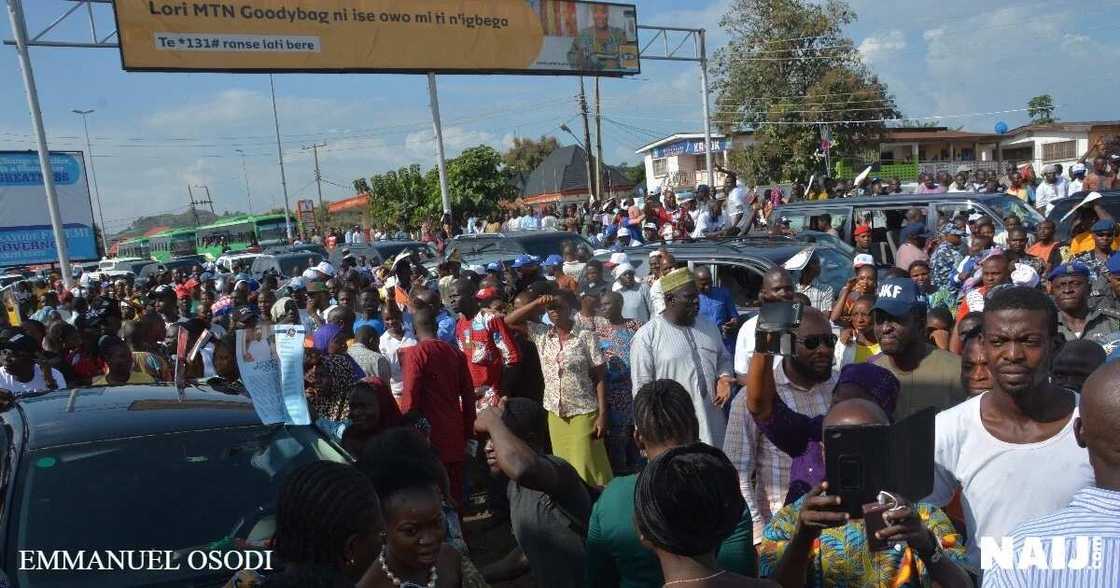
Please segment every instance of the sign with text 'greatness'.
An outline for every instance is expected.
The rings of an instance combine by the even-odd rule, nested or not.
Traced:
[[[118,26],[123,67],[129,71],[344,72],[407,72],[623,75],[640,73],[635,5],[562,0],[287,0],[202,1],[198,0],[117,0],[113,4]]]

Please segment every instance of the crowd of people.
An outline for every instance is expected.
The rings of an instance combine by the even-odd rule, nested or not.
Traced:
[[[338,268],[324,262],[289,280],[218,276],[202,268],[157,274],[150,283],[86,281],[73,292],[36,284],[29,303],[0,314],[0,386],[14,397],[75,386],[173,382],[176,341],[214,334],[184,374],[228,393],[245,394],[233,337],[237,330],[268,324],[302,325],[306,328],[305,391],[316,423],[358,459],[357,466],[315,463],[293,473],[281,492],[274,548],[285,566],[259,580],[265,585],[476,586],[529,574],[539,586],[779,585],[926,585],[957,586],[1084,585],[1078,577],[1116,583],[1120,502],[1120,397],[1113,392],[1104,336],[1120,330],[1115,225],[1103,210],[1083,212],[1093,250],[1041,258],[1028,252],[1048,245],[1045,227],[1030,248],[1021,228],[1008,230],[1006,250],[993,245],[989,219],[951,219],[935,231],[944,237],[931,247],[919,209],[902,232],[916,251],[905,267],[879,268],[864,254],[856,255],[852,278],[838,293],[818,282],[819,260],[813,255],[794,273],[778,266],[764,274],[758,296],[761,304],[800,303],[803,310],[787,348],[776,354],[783,333],[762,330],[757,316],[742,322],[727,294],[703,267],[692,271],[662,247],[639,261],[622,249],[602,263],[574,246],[545,261],[525,254],[506,266],[464,266],[453,250],[432,273],[409,252],[378,268],[361,267],[345,252]],[[824,457],[830,427],[895,423],[931,407],[937,412],[931,496],[899,497],[874,534],[830,491]],[[981,570],[980,538],[1023,537],[1068,522],[1105,535],[1106,564],[1087,570]],[[499,560],[475,567],[460,523],[473,495],[483,495],[492,518],[509,521],[517,548]],[[636,278],[636,263],[649,264],[648,276]]]
[[[344,248],[387,235],[355,228],[328,234],[342,262],[323,262],[292,278],[218,274],[210,266],[156,273],[149,280],[84,278],[70,291],[55,278],[14,288],[0,317],[0,386],[7,402],[54,389],[197,380],[228,394],[248,394],[239,372],[236,332],[268,325],[300,325],[305,329],[304,386],[314,423],[356,458],[356,466],[316,462],[291,473],[279,494],[274,549],[282,565],[263,575],[239,574],[230,585],[299,586],[481,586],[529,575],[538,586],[1037,586],[1120,586],[1120,398],[1111,382],[1119,365],[1108,361],[1120,337],[1120,245],[1116,223],[1098,202],[1078,209],[1070,243],[1056,243],[1054,223],[1043,222],[1032,235],[1012,216],[997,237],[992,219],[977,215],[929,220],[921,208],[908,211],[892,266],[882,263],[863,218],[852,231],[856,248],[849,279],[838,292],[820,280],[820,256],[810,252],[796,268],[773,267],[762,276],[756,299],[762,305],[798,305],[801,317],[787,331],[770,331],[757,315],[743,321],[727,289],[715,285],[709,269],[677,261],[668,246],[634,251],[636,243],[666,243],[747,232],[785,197],[779,190],[751,199],[730,172],[721,193],[660,194],[643,203],[608,204],[597,213],[571,206],[538,218],[529,211],[513,212],[506,221],[469,219],[467,232],[553,228],[584,232],[603,256],[573,245],[545,259],[523,254],[511,262],[469,266],[448,242],[434,271],[408,251],[378,267],[367,267]],[[830,428],[895,424],[929,409],[937,411],[929,496],[888,495],[891,503],[875,529],[831,488],[825,461]],[[1007,537],[1018,548],[1040,533],[1071,529],[1098,538],[1104,559],[1089,567],[982,566],[981,543]],[[510,526],[516,547],[502,558],[475,566],[462,518],[479,507]],[[922,178],[925,189],[978,190],[979,178]],[[177,368],[176,348],[206,337],[199,354]],[[1097,167],[1082,181],[1103,188],[1115,179]],[[1054,544],[1040,558],[1057,561],[1074,551]],[[1040,185],[1056,183],[1052,169]]]

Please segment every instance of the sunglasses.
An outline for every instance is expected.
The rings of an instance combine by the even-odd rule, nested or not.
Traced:
[[[799,338],[796,340],[808,350],[814,350],[823,345],[831,348],[835,347],[838,339],[836,335],[832,334],[825,335],[815,335],[804,338]]]

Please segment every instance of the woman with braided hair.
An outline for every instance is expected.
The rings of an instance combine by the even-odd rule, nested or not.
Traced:
[[[377,495],[371,481],[354,466],[335,462],[317,461],[300,466],[290,473],[279,490],[275,519],[276,529],[272,544],[274,572],[263,578],[257,573],[243,570],[226,584],[226,588],[250,586],[289,586],[318,587],[353,586],[373,564],[382,547],[385,524]]]
[[[635,521],[643,543],[654,550],[660,562],[666,586],[771,586],[772,582],[750,578],[720,568],[716,561],[716,551],[722,542],[736,527],[746,506],[739,489],[738,473],[723,451],[698,442],[673,448],[653,459],[639,474],[635,490]]]

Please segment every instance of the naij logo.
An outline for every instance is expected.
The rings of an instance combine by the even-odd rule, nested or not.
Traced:
[[[1103,548],[1102,537],[1086,536],[1025,537],[1017,546],[1010,537],[997,538],[985,536],[980,538],[981,569],[1003,568],[1008,569],[1069,570],[1098,569],[1102,566]]]

